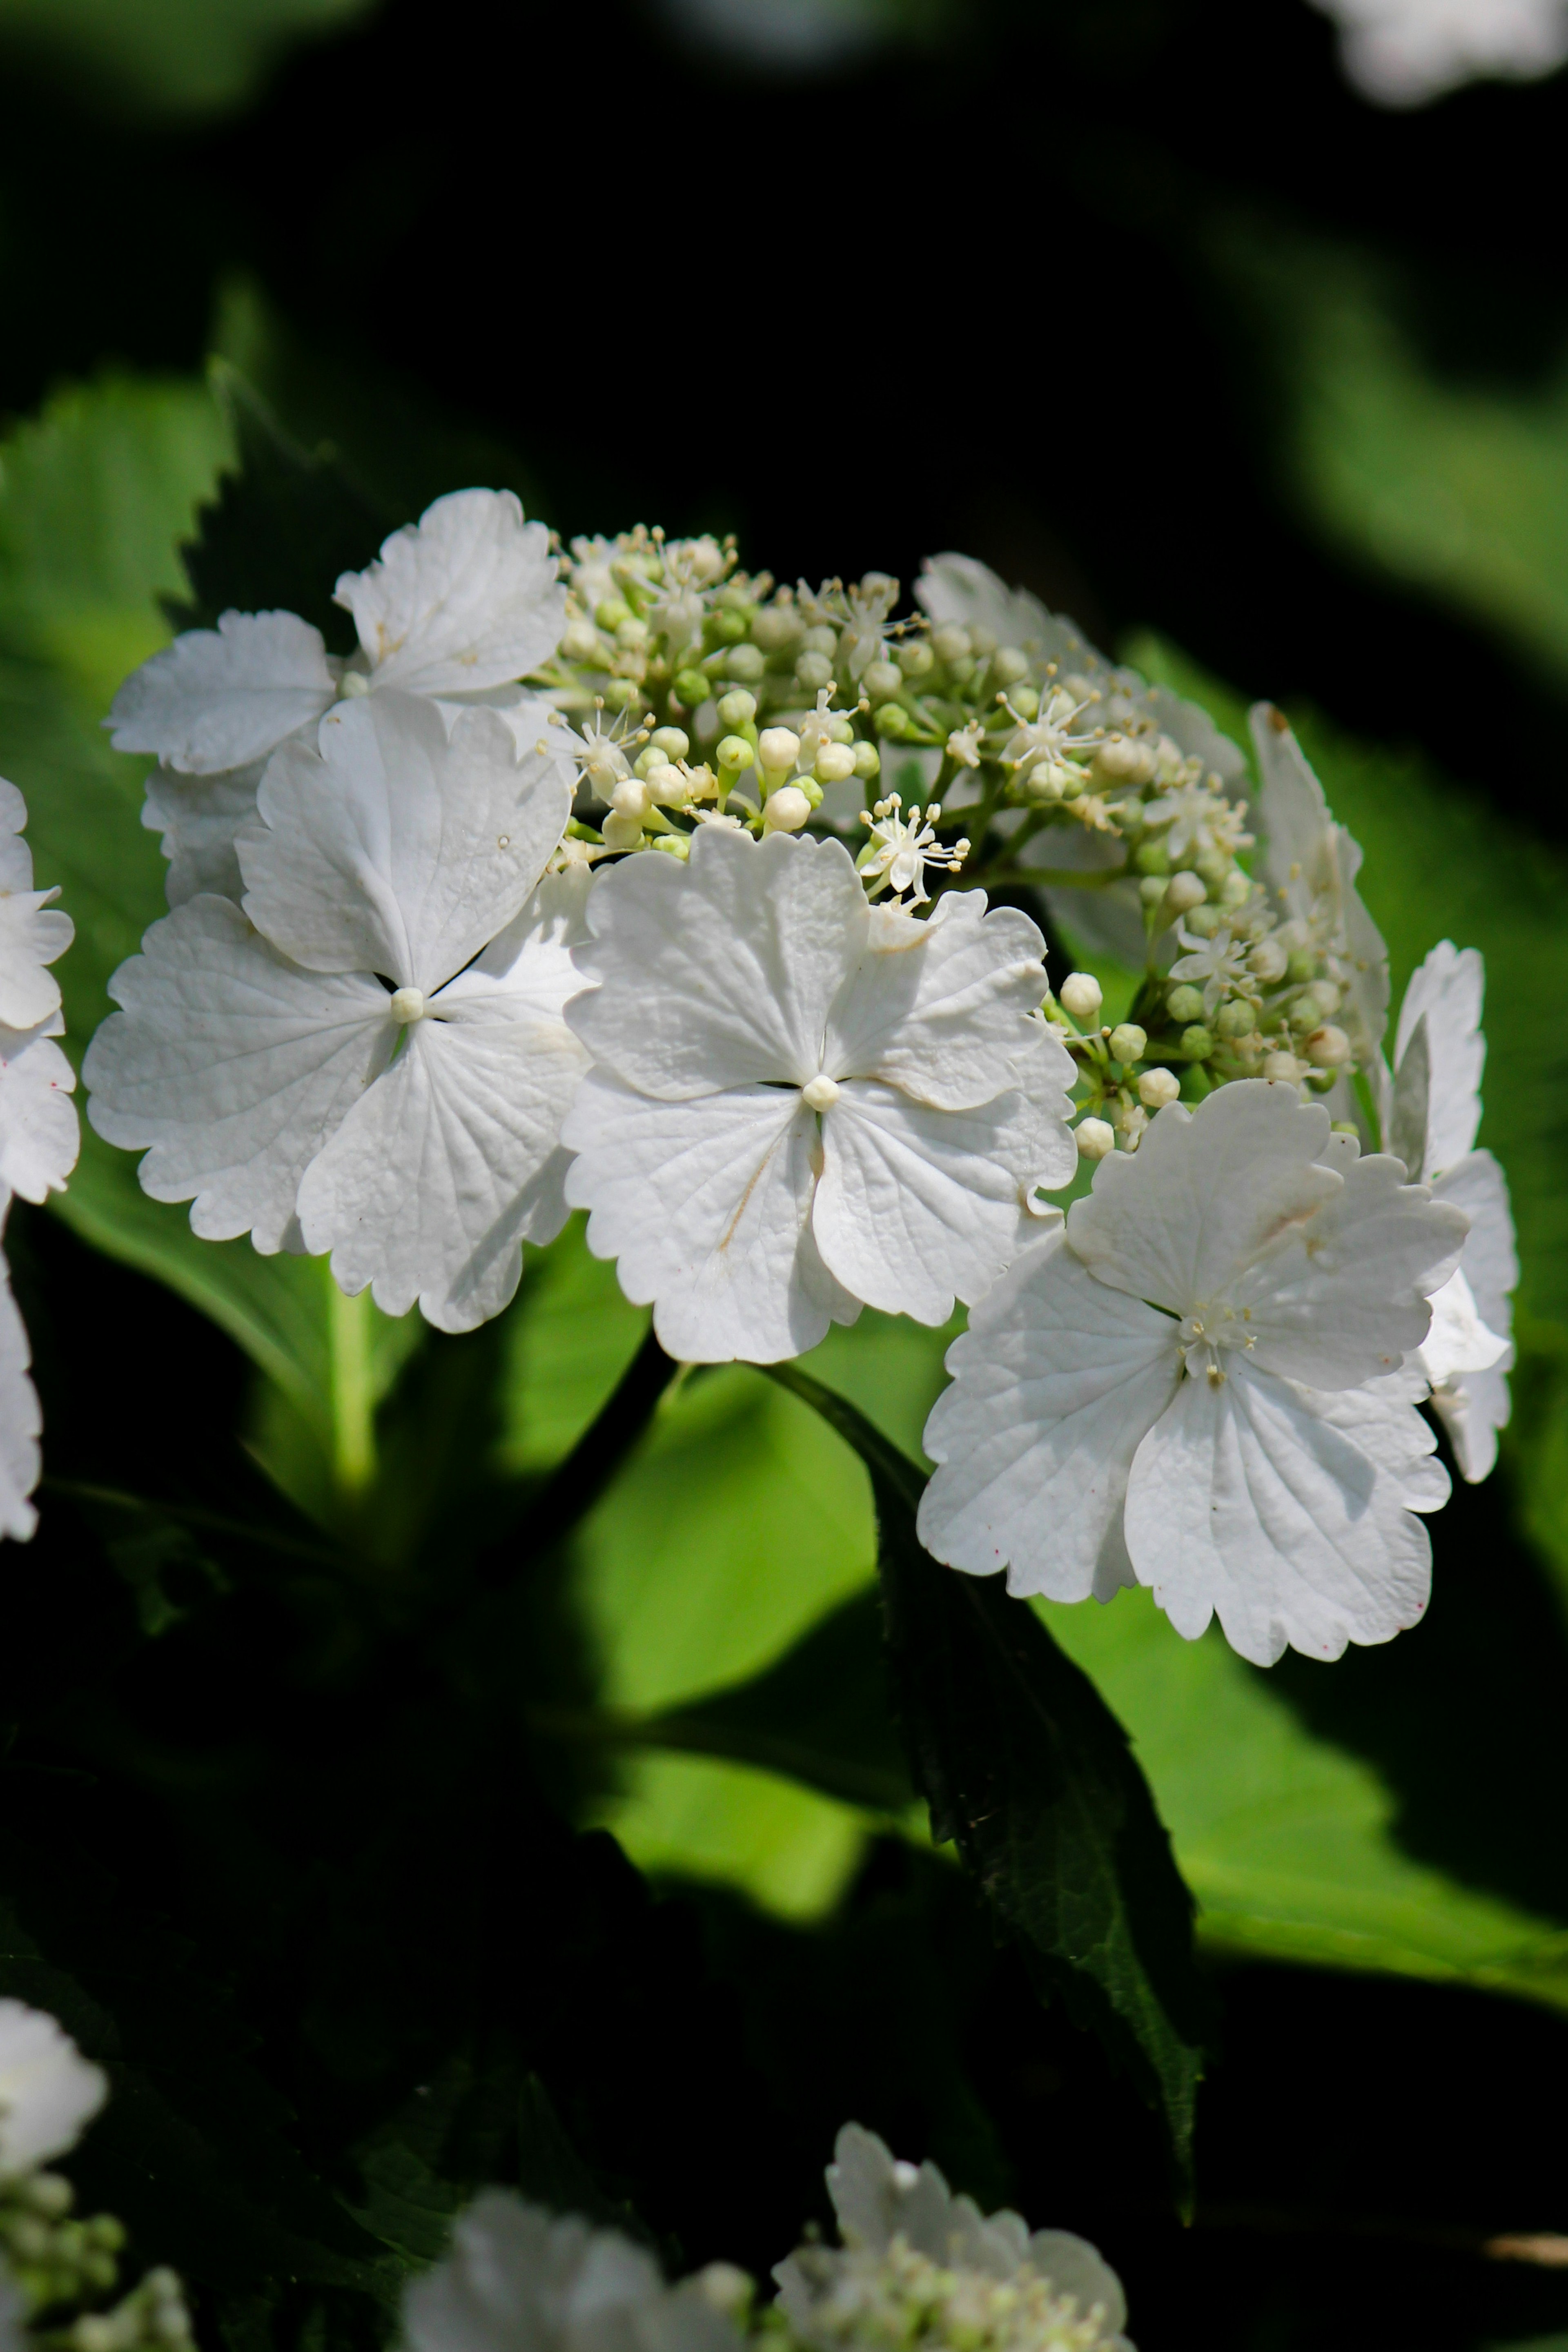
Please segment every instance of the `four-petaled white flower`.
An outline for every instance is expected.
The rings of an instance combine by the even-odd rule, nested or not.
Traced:
[[[1499,1432],[1510,1417],[1508,1373],[1513,1360],[1510,1294],[1519,1282],[1519,1270],[1506,1177],[1490,1151],[1473,1148],[1481,1111],[1479,1087],[1486,1049],[1480,1022],[1484,986],[1484,961],[1477,950],[1458,950],[1447,940],[1432,950],[1409,982],[1399,1016],[1388,1148],[1404,1160],[1411,1175],[1429,1183],[1436,1198],[1458,1204],[1470,1221],[1461,1265],[1433,1300],[1433,1328],[1414,1360],[1426,1375],[1462,1475],[1472,1484],[1487,1477],[1496,1461]]]
[[[1457,1207],[1433,1200],[1392,1156],[1366,1157],[1289,1087],[1240,1080],[1215,1091],[1194,1114],[1171,1105],[1152,1120],[1136,1156],[1108,1156],[1062,1228],[1017,1260],[947,1356],[955,1379],[927,1423],[925,1449],[939,1465],[919,1515],[922,1540],[938,1559],[976,1574],[1009,1568],[1009,1590],[1073,1601],[1142,1581],[1181,1634],[1194,1639],[1216,1613],[1231,1646],[1258,1664],[1272,1664],[1288,1645],[1324,1658],[1415,1623],[1428,1599],[1431,1547],[1414,1513],[1437,1508],[1448,1491],[1429,1430],[1415,1408],[1426,1381],[1403,1361],[1427,1337],[1430,1298],[1457,1265],[1468,1226]]]
[[[565,593],[543,525],[527,522],[514,494],[470,488],[440,498],[413,524],[391,535],[367,570],[341,576],[334,597],[353,617],[361,649],[345,663],[327,654],[320,630],[290,612],[224,613],[216,630],[188,631],[135,671],[119,690],[107,720],[116,750],[154,753],[163,764],[150,780],[143,822],[162,834],[172,906],[209,888],[237,898],[241,888],[232,844],[254,808],[256,786],[269,753],[292,736],[310,739],[317,723],[342,696],[389,690],[462,702],[480,697],[511,703],[519,745],[528,744],[547,715],[545,705],[518,695],[515,686],[552,652],[564,626]]]
[[[12,2181],[70,2150],[108,2095],[108,2082],[101,2070],[83,2058],[74,2042],[52,2016],[12,1998],[0,1999],[0,2181]]]
[[[742,2352],[742,2336],[722,2303],[731,2284],[750,2284],[723,2264],[673,2285],[667,2284],[650,2253],[616,2230],[595,2227],[579,2215],[555,2215],[502,2189],[483,2191],[456,2221],[448,2255],[404,2290],[400,2352]]]
[[[1262,783],[1258,808],[1265,835],[1265,872],[1274,908],[1286,917],[1282,943],[1310,946],[1324,956],[1330,975],[1342,992],[1337,1018],[1349,1038],[1355,1062],[1372,1091],[1378,1122],[1371,1141],[1386,1128],[1389,1086],[1383,1051],[1391,992],[1386,948],[1354,885],[1363,854],[1347,830],[1333,820],[1320,782],[1280,711],[1261,702],[1249,714]],[[1362,1120],[1358,1104],[1342,1078],[1327,1099],[1332,1118]]]
[[[598,988],[574,1002],[566,1017],[595,1059],[563,1134],[578,1156],[566,1181],[569,1200],[590,1210],[589,1247],[616,1259],[626,1297],[653,1306],[660,1343],[680,1360],[772,1361],[801,1353],[868,1305],[933,1325],[984,1292],[1026,1240],[1035,1188],[1069,1181],[1077,1151],[1064,1118],[1072,1075],[1068,1054],[1032,1015],[1045,992],[1040,934],[1017,910],[986,911],[982,892],[946,895],[928,921],[870,905],[842,845],[777,834],[763,840],[706,827],[693,838],[689,864],[644,856],[600,875],[588,906],[593,941],[573,952]]]
[[[1253,992],[1256,984],[1249,981],[1247,961],[1251,942],[1237,940],[1228,926],[1221,924],[1207,940],[1191,933],[1184,925],[1178,926],[1178,940],[1186,952],[1171,966],[1172,979],[1203,987],[1205,1019],[1214,1014],[1223,999],[1237,992]]]
[[[68,950],[75,932],[71,918],[49,906],[58,890],[35,891],[31,853],[22,835],[27,818],[25,799],[14,785],[0,778],[0,1239],[14,1195],[37,1202],[63,1187],[77,1160],[80,1136],[74,1104],[75,1072],[56,1041],[64,1028],[59,985],[47,967]],[[11,1291],[8,1268],[0,1252],[0,1536],[26,1540],[36,1529],[37,1513],[29,1499],[39,1475],[40,1409],[30,1374],[30,1351],[26,1328]]]
[[[570,761],[531,751],[521,758],[500,714],[479,708],[452,714],[414,697],[384,693],[342,705],[321,723],[320,750],[295,740],[273,755],[259,789],[257,817],[238,839],[246,911],[216,895],[198,896],[157,924],[110,985],[122,1010],[98,1031],[85,1064],[93,1124],[110,1142],[149,1150],[141,1181],[156,1200],[191,1199],[194,1229],[213,1239],[251,1232],[257,1249],[330,1251],[338,1283],[399,1316],[415,1302],[442,1329],[465,1330],[500,1310],[517,1287],[522,1239],[549,1241],[565,1221],[560,1126],[585,1058],[559,1015],[577,981],[567,950],[590,877],[582,868],[540,880],[563,831],[574,785]]]
[[[852,2123],[840,2129],[826,2178],[844,2250],[805,2244],[773,2269],[781,2307],[795,2339],[822,2352],[921,2344],[942,2352],[1132,2352],[1122,2333],[1127,2308],[1121,2282],[1092,2244],[1068,2231],[1030,2230],[1019,2215],[1005,2209],[986,2218],[969,2197],[952,2194],[936,2166],[897,2161],[878,2136]]]
[[[900,898],[908,895],[912,905],[927,904],[931,895],[923,884],[927,866],[952,873],[959,872],[971,845],[966,838],[950,846],[940,842],[934,829],[942,815],[941,803],[932,803],[923,814],[918,804],[912,805],[906,818],[901,812],[901,796],[896,793],[876,803],[873,810],[861,812],[861,822],[870,836],[856,860],[857,871],[867,879],[868,895],[874,898],[886,887]]]

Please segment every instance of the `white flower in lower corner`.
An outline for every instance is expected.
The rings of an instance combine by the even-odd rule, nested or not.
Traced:
[[[1430,1545],[1415,1514],[1439,1507],[1449,1489],[1417,1405],[1426,1382],[1403,1364],[1429,1330],[1429,1297],[1450,1276],[1465,1241],[1466,1218],[1407,1178],[1392,1156],[1365,1157],[1289,1086],[1241,1080],[1216,1091],[1193,1114],[1173,1104],[1152,1120],[1137,1155],[1107,1157],[1063,1229],[1029,1250],[979,1307],[947,1357],[954,1380],[927,1423],[925,1450],[940,1465],[921,1502],[921,1538],[936,1558],[975,1574],[1008,1568],[1010,1591],[1070,1601],[1143,1582],[1181,1634],[1195,1639],[1216,1614],[1230,1645],[1256,1664],[1271,1664],[1288,1645],[1321,1658],[1388,1638],[1420,1617],[1429,1594]]]
[[[933,2352],[1132,2352],[1125,2337],[1126,2304],[1120,2280],[1089,2242],[1065,2231],[1029,2231],[1020,2216],[1006,2210],[984,2218],[969,2197],[952,2194],[937,2167],[896,2161],[879,2137],[854,2124],[839,2132],[826,2179],[843,2241],[843,2251],[806,2244],[774,2269],[780,2305],[793,2339],[823,2352],[850,2347],[892,2352],[917,2341]]]
[[[526,522],[515,494],[475,488],[447,494],[385,541],[375,563],[339,578],[334,600],[353,614],[361,649],[345,663],[327,654],[320,630],[291,612],[224,613],[216,630],[186,631],[123,682],[106,721],[117,751],[154,753],[162,764],[150,782],[143,822],[162,835],[172,906],[205,888],[239,896],[233,839],[252,811],[260,773],[272,751],[294,735],[310,740],[316,724],[342,697],[386,690],[462,702],[482,697],[515,701],[514,731],[524,749],[548,716],[542,705],[519,695],[516,685],[552,652],[564,625],[565,594],[543,525]]]
[[[34,2170],[70,2150],[108,2095],[108,2082],[101,2070],[83,2058],[74,2042],[51,2015],[10,1998],[0,2000],[0,2180],[8,2180]]]
[[[983,892],[947,894],[927,921],[868,904],[845,847],[803,836],[752,837],[704,827],[685,864],[645,855],[601,876],[588,909],[593,939],[573,953],[597,988],[573,1002],[566,1017],[595,1059],[563,1132],[575,1159],[566,1196],[591,1212],[589,1247],[616,1259],[626,1297],[653,1306],[660,1343],[682,1360],[770,1362],[803,1352],[867,1304],[933,1325],[984,1292],[1028,1236],[1034,1188],[1069,1181],[1077,1151],[1065,1120],[1072,1068],[1061,1044],[1031,1014],[1045,992],[1040,934],[1021,912],[986,909]]]
[[[1513,1361],[1510,1295],[1519,1283],[1519,1269],[1507,1181],[1491,1152],[1473,1148],[1481,1111],[1479,1087],[1487,1050],[1480,1024],[1485,980],[1483,961],[1478,950],[1458,950],[1446,940],[1432,950],[1409,982],[1399,1015],[1388,1144],[1414,1175],[1429,1183],[1435,1198],[1453,1202],[1469,1217],[1469,1231],[1460,1265],[1433,1300],[1433,1329],[1413,1361],[1426,1374],[1461,1474],[1471,1484],[1485,1478],[1496,1463],[1499,1433],[1510,1418],[1509,1370]]]
[[[122,1009],[99,1030],[84,1064],[93,1124],[110,1143],[149,1150],[140,1178],[153,1199],[194,1201],[192,1225],[208,1239],[251,1233],[258,1250],[331,1251],[337,1282],[398,1316],[415,1303],[442,1329],[467,1330],[504,1307],[519,1281],[521,1240],[548,1241],[565,1221],[560,1124],[586,1058],[560,1015],[578,980],[567,953],[590,878],[584,871],[542,877],[565,824],[574,779],[568,760],[517,751],[502,718],[485,709],[458,713],[449,731],[433,703],[389,693],[340,706],[321,725],[320,750],[290,743],[272,758],[259,790],[257,816],[239,838],[246,911],[217,895],[197,896],[155,926],[110,985]]]
[[[402,2352],[741,2352],[742,2336],[724,2306],[726,2287],[750,2284],[720,2265],[674,2286],[667,2284],[651,2255],[624,2234],[574,2215],[556,2216],[506,2189],[486,2189],[457,2220],[449,2254],[405,2290],[400,2338]]]

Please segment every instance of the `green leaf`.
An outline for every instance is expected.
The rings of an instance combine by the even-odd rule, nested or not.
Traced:
[[[244,103],[276,61],[294,42],[342,29],[366,12],[371,0],[0,0],[0,39],[68,79],[74,97],[85,88],[107,110],[154,118],[200,118],[229,111]]]
[[[1087,1676],[1062,1654],[1037,1616],[994,1579],[971,1579],[937,1565],[919,1545],[914,1524],[923,1477],[855,1408],[787,1365],[773,1376],[812,1403],[865,1461],[876,1500],[888,1650],[896,1706],[937,1843],[953,1842],[1003,1926],[1016,1936],[1041,1984],[1062,1996],[1077,2022],[1092,2030],[1165,2122],[1183,2203],[1190,2203],[1193,2112],[1212,2021],[1211,1999],[1193,1960],[1192,1901],[1172,1858],[1169,1840],[1123,1731]]]

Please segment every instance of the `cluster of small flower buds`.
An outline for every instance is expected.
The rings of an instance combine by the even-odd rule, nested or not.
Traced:
[[[795,2331],[775,2305],[777,2334],[819,2352],[855,2347],[857,2352],[907,2352],[907,2347],[927,2346],[944,2352],[1105,2352],[1110,2334],[1102,2308],[1084,2310],[1076,2296],[1058,2292],[1051,2280],[1023,2263],[1012,2277],[999,2278],[965,2265],[950,2266],[914,2248],[900,2233],[882,2249],[839,2253],[804,2245],[793,2259],[803,2279],[821,2280],[808,2325]]]
[[[166,2268],[150,2272],[132,2292],[107,2310],[89,2310],[67,2324],[62,2316],[73,2307],[99,2304],[117,2289],[126,2231],[111,2214],[76,2218],[72,2185],[59,2173],[38,2172],[12,2179],[0,2187],[0,2261],[30,2313],[50,2315],[49,2333],[79,2352],[180,2352],[193,2342],[190,2322],[179,2278]]]

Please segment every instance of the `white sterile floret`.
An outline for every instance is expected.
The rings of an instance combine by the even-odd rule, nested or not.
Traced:
[[[109,2083],[100,2068],[85,2060],[53,2016],[8,1997],[0,2000],[0,2181],[13,2180],[68,2152],[106,2099]]]
[[[1485,969],[1479,952],[1443,942],[1432,950],[1408,983],[1399,1016],[1388,1142],[1414,1175],[1430,1183],[1435,1197],[1451,1202],[1466,1213],[1471,1223],[1460,1266],[1433,1301],[1434,1328],[1413,1361],[1426,1374],[1462,1475],[1471,1483],[1486,1478],[1496,1462],[1499,1433],[1510,1419],[1509,1371],[1512,1364],[1511,1297],[1519,1273],[1507,1181],[1491,1152],[1473,1148],[1481,1109],[1479,1085],[1487,1051],[1480,1024]]]
[[[1380,1126],[1386,1122],[1388,1080],[1382,1052],[1391,993],[1386,948],[1354,885],[1363,854],[1345,828],[1334,821],[1319,782],[1282,714],[1269,704],[1258,704],[1249,716],[1262,781],[1258,809],[1265,838],[1265,871],[1272,908],[1294,928],[1294,936],[1324,957],[1330,975],[1344,993],[1339,1019],[1373,1095]],[[1328,1098],[1332,1117],[1359,1119],[1359,1111],[1348,1088],[1339,1088]]]
[[[704,2273],[671,2287],[648,2252],[617,2230],[595,2227],[579,2215],[557,2216],[506,2189],[484,2190],[455,2221],[449,2253],[404,2290],[399,2352],[742,2352],[742,2335],[721,2304],[723,2284]]]
[[[826,2178],[843,2242],[842,2250],[805,2244],[775,2268],[780,2306],[792,2341],[826,2352],[854,2347],[864,2352],[900,2352],[915,2343],[937,2352],[1133,2352],[1123,2334],[1127,2307],[1120,2281],[1091,2243],[1068,2231],[1029,2230],[1019,2215],[1005,2210],[984,2217],[971,2198],[952,2193],[936,2166],[896,2161],[880,2137],[854,2124],[840,2130]]]
[[[1067,1052],[1032,1014],[1045,991],[1040,934],[1021,912],[987,909],[983,893],[949,893],[923,923],[895,908],[871,908],[842,845],[776,834],[763,840],[707,826],[693,837],[689,864],[642,856],[600,876],[588,909],[593,940],[573,954],[598,987],[574,1003],[566,1016],[595,1060],[563,1134],[577,1157],[566,1182],[569,1200],[590,1210],[589,1247],[617,1261],[627,1297],[655,1306],[655,1327],[667,1351],[682,1360],[775,1361],[816,1345],[833,1321],[852,1322],[864,1303],[933,1325],[985,1290],[1033,1228],[1026,1204],[1037,1186],[1066,1183],[1076,1162],[1064,1116],[1073,1072]]]
[[[25,800],[15,785],[0,778],[0,1024],[16,1031],[34,1030],[58,1013],[61,1000],[58,983],[47,969],[69,948],[75,934],[71,918],[50,907],[59,889],[35,890],[31,851],[21,835],[28,818]]]
[[[117,751],[155,753],[163,766],[152,782],[142,821],[163,836],[172,905],[211,887],[238,895],[232,839],[254,806],[254,789],[268,754],[293,736],[307,738],[341,695],[389,689],[462,701],[511,688],[552,652],[564,625],[565,595],[543,526],[526,522],[514,493],[471,489],[448,494],[385,541],[376,562],[337,582],[335,601],[353,613],[361,649],[347,664],[327,654],[320,631],[291,612],[224,613],[216,630],[189,631],[146,662],[120,688],[106,722]],[[546,709],[512,693],[520,742],[537,730]],[[181,788],[178,778],[206,780]]]
[[[1430,1297],[1451,1275],[1466,1239],[1465,1216],[1414,1184],[1393,1156],[1357,1158],[1353,1138],[1331,1133],[1326,1109],[1300,1103],[1293,1088],[1251,1079],[1220,1087],[1193,1113],[1172,1104],[1152,1119],[1136,1156],[1109,1156],[1061,1229],[1019,1257],[947,1354],[954,1380],[926,1424],[925,1449],[940,1466],[921,1502],[921,1538],[935,1557],[975,1574],[1009,1569],[1009,1590],[1070,1601],[1142,1581],[1181,1634],[1195,1639],[1216,1613],[1231,1646],[1258,1664],[1272,1664],[1288,1645],[1320,1658],[1386,1639],[1421,1616],[1429,1591],[1430,1546],[1413,1513],[1437,1508],[1448,1491],[1431,1433],[1415,1408],[1426,1384],[1404,1361],[1427,1338]]]
[[[574,773],[567,759],[517,749],[500,714],[473,708],[447,719],[434,702],[389,692],[340,706],[321,726],[320,750],[294,741],[276,753],[259,787],[257,815],[239,838],[246,911],[212,894],[195,898],[155,926],[110,985],[122,1011],[100,1028],[84,1065],[93,1123],[110,1142],[149,1150],[140,1178],[153,1199],[190,1200],[194,1229],[209,1239],[251,1233],[257,1249],[330,1251],[338,1284],[400,1315],[415,1302],[443,1329],[465,1330],[500,1310],[517,1286],[522,1239],[549,1241],[565,1220],[560,1125],[585,1058],[560,1015],[577,982],[567,954],[591,877],[583,867],[546,876],[569,811]]]

